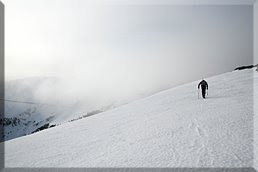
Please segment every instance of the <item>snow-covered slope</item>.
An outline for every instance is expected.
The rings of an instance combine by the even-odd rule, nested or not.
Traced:
[[[209,78],[207,80],[209,84],[209,94],[207,99],[198,99],[197,88],[198,81],[188,84],[167,90],[151,96],[103,113],[62,125],[30,135],[18,138],[5,142],[5,166],[8,167],[253,167],[253,159],[253,76],[257,77],[257,73],[253,74],[253,69],[237,71],[227,73]]]

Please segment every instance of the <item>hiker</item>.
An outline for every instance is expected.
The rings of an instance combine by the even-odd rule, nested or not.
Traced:
[[[206,88],[208,91],[208,83],[204,80],[202,80],[198,85],[198,91],[199,93],[199,89],[201,85],[202,92],[202,96],[205,100],[206,92]]]

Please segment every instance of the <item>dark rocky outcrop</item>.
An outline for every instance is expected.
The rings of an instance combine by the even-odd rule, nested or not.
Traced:
[[[31,133],[33,133],[44,130],[48,128],[49,128],[49,123],[48,123],[44,125],[36,129],[36,130]]]
[[[239,70],[250,69],[257,66],[258,65],[246,65],[248,66],[243,66],[235,68],[234,70]]]
[[[13,126],[20,125],[21,122],[20,119],[19,119],[15,117],[11,118],[1,118],[0,121],[0,125],[6,126],[11,125]]]

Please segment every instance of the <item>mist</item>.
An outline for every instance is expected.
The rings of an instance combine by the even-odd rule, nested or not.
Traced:
[[[55,77],[55,81],[47,81],[37,85],[27,83],[26,87],[34,93],[30,98],[23,92],[18,93],[20,99],[32,99],[37,102],[68,106],[75,106],[92,109],[114,104],[123,104],[146,96],[162,90],[210,76],[230,71],[239,66],[253,63],[253,10],[251,5],[172,5],[124,4],[112,2],[103,4],[92,1],[75,0],[22,0],[11,0],[5,2],[6,14],[6,58],[5,67],[6,82],[34,77]]]

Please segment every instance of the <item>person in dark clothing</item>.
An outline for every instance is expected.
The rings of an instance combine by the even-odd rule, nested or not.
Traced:
[[[202,80],[198,85],[198,91],[201,85],[202,92],[202,96],[205,100],[206,92],[206,88],[208,91],[208,83],[204,80]]]

